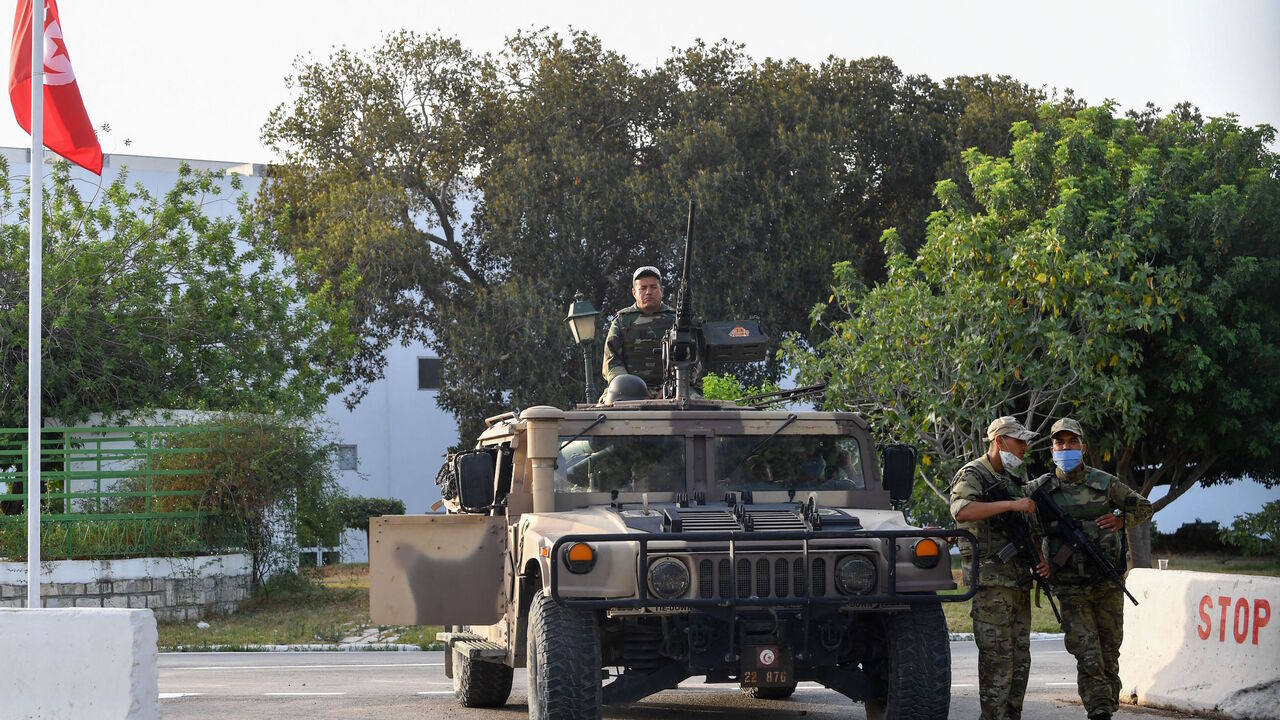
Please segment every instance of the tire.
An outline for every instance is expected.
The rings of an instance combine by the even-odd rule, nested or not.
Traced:
[[[753,687],[741,687],[740,689],[743,695],[747,697],[756,699],[783,700],[790,698],[796,689],[796,684],[782,687],[769,687],[765,688]]]
[[[509,697],[513,682],[513,668],[502,663],[488,662],[480,660],[473,660],[453,649],[453,684],[455,696],[462,706],[471,708],[496,707],[504,705]]]
[[[934,720],[948,717],[951,687],[949,638],[944,615],[940,603],[913,605],[910,610],[893,615],[886,627],[886,662],[877,670],[880,697],[868,700],[865,704],[868,720]]]
[[[528,704],[530,720],[599,720],[602,714],[601,658],[598,627],[593,613],[563,608],[540,591],[532,598],[527,639]]]

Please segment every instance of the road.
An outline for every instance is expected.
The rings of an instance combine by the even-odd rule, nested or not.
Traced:
[[[444,676],[442,652],[332,652],[322,653],[161,653],[159,683],[165,720],[192,720],[213,717],[271,718],[313,720],[365,718],[391,720],[449,717],[513,719],[527,716],[525,671],[518,670],[509,704],[501,709],[478,710],[459,707],[453,698],[451,681]],[[791,700],[759,701],[745,698],[729,685],[708,685],[690,679],[675,690],[659,693],[629,708],[605,708],[604,718],[649,719],[686,717],[767,720],[799,717],[865,719],[861,706],[814,683],[802,683]],[[1040,720],[1080,720],[1084,715],[1076,694],[1074,662],[1058,638],[1032,641],[1033,662],[1023,716]],[[976,649],[971,641],[958,641],[951,644],[953,663],[951,719],[978,717]],[[1181,718],[1193,716],[1126,707],[1115,718]]]

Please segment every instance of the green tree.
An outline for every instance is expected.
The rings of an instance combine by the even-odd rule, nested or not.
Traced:
[[[578,290],[608,315],[628,305],[630,271],[640,264],[657,264],[674,294],[686,200],[695,196],[700,206],[694,289],[699,312],[708,317],[758,316],[769,333],[810,332],[809,300],[793,289],[823,283],[834,261],[851,257],[867,279],[881,275],[880,229],[900,224],[909,247],[919,246],[935,183],[954,164],[960,142],[1003,132],[1020,103],[1028,114],[1042,96],[1008,78],[973,78],[945,88],[922,76],[906,76],[887,58],[810,64],[752,59],[738,45],[695,43],[651,69],[640,68],[587,33],[518,32],[498,53],[478,57],[448,37],[399,32],[368,52],[340,50],[324,61],[301,61],[289,83],[293,97],[270,116],[263,135],[285,160],[268,172],[258,203],[271,245],[295,258],[311,301],[343,310],[362,345],[342,377],[363,384],[382,373],[382,351],[396,339],[429,339],[445,362],[441,404],[457,416],[466,437],[504,404],[564,403],[582,396],[579,359],[563,323],[564,309]],[[773,358],[761,368],[735,369],[749,385],[779,376]]]
[[[1144,495],[1162,481],[1174,485],[1166,504],[1195,482],[1220,482],[1246,473],[1267,483],[1275,480],[1276,357],[1277,337],[1275,276],[1277,172],[1270,128],[1242,129],[1233,119],[1201,121],[1183,108],[1161,119],[1153,113],[1118,119],[1107,105],[1067,115],[1046,106],[1038,129],[1018,122],[1009,157],[965,156],[977,206],[970,211],[956,185],[946,180],[937,187],[943,210],[931,218],[927,241],[916,259],[892,252],[888,281],[868,291],[846,265],[837,266],[832,300],[842,312],[818,354],[788,349],[804,379],[831,378],[827,398],[844,406],[860,406],[925,449],[920,472],[939,497],[956,466],[982,449],[982,427],[995,415],[1014,414],[1042,433],[1057,416],[1073,415],[1089,429],[1090,463],[1112,469]],[[1138,529],[1134,562],[1149,564]],[[894,233],[886,233],[886,247],[897,247]],[[825,304],[814,310],[820,320],[828,310]]]
[[[1280,478],[1280,288],[1274,280],[1280,276],[1280,156],[1272,151],[1276,134],[1270,126],[1242,127],[1234,117],[1203,119],[1193,107],[1182,105],[1162,117],[1153,107],[1131,116],[1118,140],[1133,144],[1130,180],[1109,204],[1129,203],[1135,208],[1127,217],[1112,211],[1107,221],[1151,237],[1146,253],[1152,265],[1178,268],[1187,280],[1177,320],[1168,332],[1141,336],[1142,367],[1137,377],[1147,411],[1140,435],[1116,433],[1109,424],[1102,436],[1110,441],[1097,447],[1102,461],[1113,463],[1119,477],[1145,495],[1164,485],[1168,491],[1153,503],[1158,512],[1196,485],[1216,485],[1247,477],[1272,487]],[[1150,538],[1144,527],[1131,534],[1136,564],[1150,566]],[[1106,212],[1100,200],[1090,212]]]
[[[237,203],[244,212],[244,197],[220,197],[219,177],[182,166],[176,184],[161,197],[133,184],[123,171],[89,203],[70,177],[66,163],[56,163],[44,198],[42,415],[67,424],[82,422],[95,412],[110,416],[159,408],[226,409],[305,415],[318,409],[337,387],[333,377],[345,359],[350,338],[325,309],[306,302],[291,286],[291,266],[277,267],[277,259],[264,249],[248,245],[250,228],[234,216],[217,218],[209,214],[210,203]],[[0,387],[0,427],[25,426],[27,377],[28,248],[27,191],[3,181],[0,208],[0,369],[11,381]]]

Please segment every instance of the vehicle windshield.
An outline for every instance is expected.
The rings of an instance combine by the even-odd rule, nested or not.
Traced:
[[[716,436],[715,441],[716,476],[722,489],[730,491],[795,489],[799,491],[818,490],[852,490],[865,488],[858,442],[852,437],[838,436],[789,435],[776,435],[761,447],[762,436]]]
[[[641,436],[563,436],[558,440],[562,446],[559,452],[555,474],[555,491],[560,492],[606,492],[614,490],[621,492],[680,492],[686,490],[685,475],[685,440],[683,436],[649,435]]]

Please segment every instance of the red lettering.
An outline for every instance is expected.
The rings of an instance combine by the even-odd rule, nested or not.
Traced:
[[[1228,608],[1231,607],[1231,598],[1227,596],[1218,596],[1218,603],[1222,610],[1220,622],[1220,642],[1225,642],[1225,636]]]
[[[1213,608],[1213,601],[1210,596],[1206,595],[1200,600],[1198,610],[1200,618],[1200,623],[1197,627],[1197,633],[1201,640],[1207,640],[1211,633],[1212,622],[1207,610]]]
[[[1255,603],[1253,611],[1253,623],[1252,644],[1258,645],[1258,637],[1260,628],[1266,625],[1269,621],[1271,612],[1269,602],[1265,599],[1259,598]]]
[[[1250,609],[1248,600],[1244,598],[1239,598],[1235,605],[1235,614],[1233,626],[1233,632],[1235,640],[1239,644],[1243,644],[1248,636],[1250,613]]]

